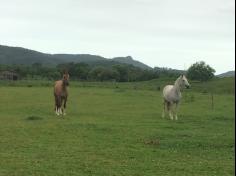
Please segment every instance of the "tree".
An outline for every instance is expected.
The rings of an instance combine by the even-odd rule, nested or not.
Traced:
[[[87,64],[83,63],[79,63],[75,64],[73,68],[74,74],[73,76],[76,78],[78,78],[82,80],[87,80],[88,75],[89,71],[89,66]]]
[[[119,74],[116,70],[112,70],[112,69],[99,66],[94,68],[89,72],[89,79],[99,81],[106,81],[117,80],[115,81],[119,80]]]
[[[205,61],[199,61],[201,62],[197,62],[190,66],[190,67],[187,72],[187,77],[192,80],[205,81],[207,81],[213,78],[214,76],[215,70],[204,62]]]
[[[129,65],[121,65],[117,64],[119,65],[113,65],[112,68],[114,70],[117,72],[118,72],[119,76],[119,82],[124,82],[129,81],[129,74],[128,69],[129,71],[128,66]]]

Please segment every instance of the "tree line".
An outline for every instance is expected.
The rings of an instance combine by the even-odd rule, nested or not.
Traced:
[[[101,65],[89,65],[85,63],[71,63],[67,63],[59,64],[55,67],[48,67],[43,65],[39,63],[35,63],[30,66],[22,65],[0,65],[0,71],[7,70],[14,71],[18,74],[20,79],[43,79],[54,80],[61,79],[62,74],[66,69],[70,75],[70,79],[74,80],[91,81],[110,81],[125,82],[144,81],[153,79],[161,77],[174,77],[180,74],[179,73],[171,69],[164,68],[144,69],[139,68],[132,65],[122,64],[118,64],[105,66]]]
[[[74,80],[91,81],[109,81],[124,82],[145,81],[162,77],[177,77],[181,74],[186,74],[188,78],[192,80],[207,81],[214,77],[215,70],[205,63],[206,62],[200,61],[202,62],[197,62],[190,66],[190,68],[186,71],[177,70],[165,68],[156,67],[152,69],[141,69],[141,68],[126,64],[101,65],[90,65],[82,62],[78,63],[67,63],[59,64],[55,67],[48,67],[39,63],[35,63],[30,66],[22,65],[0,65],[0,71],[6,70],[15,71],[19,75],[20,79],[41,79],[54,80],[61,79],[61,76],[64,71],[68,71],[70,75],[70,79]]]

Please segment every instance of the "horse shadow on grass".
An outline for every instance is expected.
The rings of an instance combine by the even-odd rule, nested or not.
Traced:
[[[25,118],[25,120],[30,121],[43,120],[43,117],[37,116],[29,116]]]

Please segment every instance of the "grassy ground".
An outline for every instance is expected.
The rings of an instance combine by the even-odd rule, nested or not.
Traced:
[[[203,176],[220,175],[234,175],[234,150],[235,146],[234,135],[234,94],[214,94],[214,109],[211,109],[211,99],[209,94],[197,92],[192,90],[184,92],[184,97],[180,106],[179,121],[173,121],[161,118],[162,105],[161,92],[154,90],[140,90],[120,88],[103,88],[76,86],[71,85],[67,113],[67,117],[59,118],[53,114],[53,99],[51,87],[0,87],[0,160],[0,176],[25,176],[29,175],[52,176],[78,175],[85,176],[128,176],[187,175],[198,175]]]

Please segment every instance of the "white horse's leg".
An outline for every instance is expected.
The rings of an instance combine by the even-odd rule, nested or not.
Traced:
[[[166,101],[164,99],[163,106],[162,118],[165,118],[166,108]]]
[[[175,110],[175,120],[178,120],[177,111],[178,113],[178,103],[176,103]]]
[[[172,103],[169,103],[168,106],[168,110],[170,119],[173,120],[173,114],[172,107],[173,109]]]
[[[171,120],[173,120],[173,115],[171,111],[170,110],[169,115]]]
[[[175,120],[178,120],[178,117],[176,113],[175,118]]]

